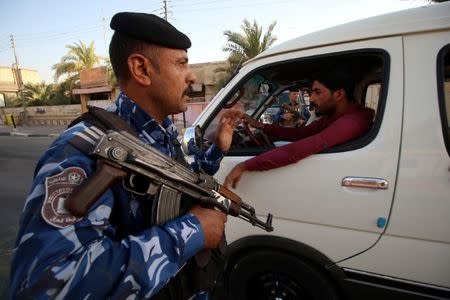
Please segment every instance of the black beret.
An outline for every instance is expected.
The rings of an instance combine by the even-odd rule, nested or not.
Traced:
[[[189,38],[164,19],[152,14],[129,12],[121,12],[114,15],[109,26],[115,31],[130,37],[150,43],[164,46],[169,48],[182,49],[186,50],[191,46],[191,42]]]

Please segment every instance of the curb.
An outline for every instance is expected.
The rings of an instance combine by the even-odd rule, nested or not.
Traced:
[[[55,133],[49,134],[39,134],[27,133],[15,132],[12,132],[8,133],[0,133],[0,136],[14,136],[31,137],[57,137],[61,135],[59,134],[53,134]]]

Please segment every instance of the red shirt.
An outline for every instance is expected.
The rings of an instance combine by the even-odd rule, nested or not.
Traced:
[[[275,125],[265,125],[263,130],[266,134],[279,140],[296,141],[262,154],[245,161],[246,168],[250,171],[259,171],[268,170],[295,163],[304,158],[312,154],[318,153],[328,148],[351,140],[362,135],[371,128],[374,114],[373,109],[363,108],[357,104],[351,106],[346,113],[337,118],[328,116],[324,116],[308,125],[296,128],[288,128]]]

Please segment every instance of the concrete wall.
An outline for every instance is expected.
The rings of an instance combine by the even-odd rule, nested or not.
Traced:
[[[74,119],[81,115],[81,105],[77,104],[76,105],[44,106],[26,107],[26,113],[28,122],[26,123],[30,126],[67,126]],[[8,116],[13,115],[17,125],[19,126],[23,125],[23,107],[16,107],[14,108],[0,108],[0,116],[3,124],[6,125],[7,123]],[[185,118],[186,126],[190,126],[206,106],[209,103],[201,102],[199,103],[188,103],[188,108],[185,114]],[[112,101],[104,100],[100,101],[90,101],[89,105],[105,108],[113,103]],[[177,127],[182,128],[184,124],[182,112],[181,114],[174,115],[174,120]]]
[[[29,126],[67,126],[70,122],[81,114],[81,107],[78,103],[74,105],[48,106],[42,106],[26,107],[26,113]],[[23,115],[24,109],[21,107],[8,108],[0,108],[0,115],[3,124],[6,124],[7,117],[10,115],[13,115],[19,126],[23,124]]]

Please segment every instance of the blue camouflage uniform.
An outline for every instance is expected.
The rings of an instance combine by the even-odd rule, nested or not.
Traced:
[[[134,198],[119,185],[106,191],[90,209],[87,216],[77,219],[64,211],[57,191],[65,195],[72,190],[76,181],[90,176],[95,170],[96,161],[83,153],[68,142],[75,136],[81,137],[88,141],[94,141],[100,132],[96,127],[85,122],[81,122],[65,131],[50,147],[40,159],[35,170],[34,179],[20,219],[20,227],[12,259],[10,283],[11,298],[56,299],[140,299],[152,297],[179,271],[186,261],[202,249],[204,245],[204,235],[198,219],[190,213],[159,226],[148,227],[144,225],[146,220],[138,200]],[[168,118],[160,125],[124,94],[120,93],[114,107],[116,114],[120,116],[139,133],[140,138],[162,152],[174,158],[175,152],[172,141],[178,134],[176,127]],[[195,171],[201,169],[211,175],[217,171],[223,154],[216,145],[212,145],[206,152],[196,154],[196,159],[192,166]],[[60,214],[59,219],[51,215],[46,215],[52,205]],[[196,299],[207,299],[207,293],[199,293]],[[110,222],[114,214],[119,223]]]

